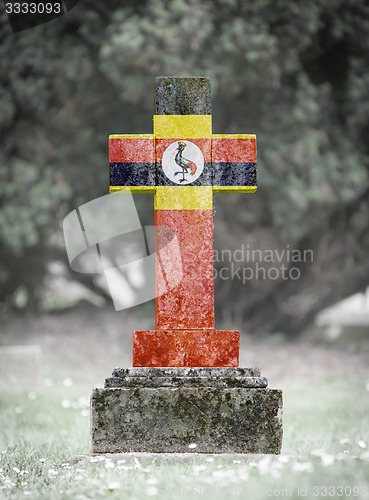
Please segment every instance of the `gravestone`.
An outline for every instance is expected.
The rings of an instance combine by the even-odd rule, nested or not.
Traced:
[[[155,198],[156,248],[162,248],[167,244],[168,234],[163,228],[174,230],[180,247],[182,279],[176,287],[167,292],[164,268],[176,274],[176,262],[172,262],[170,253],[164,255],[165,262],[156,264],[156,329],[133,332],[133,368],[115,368],[112,377],[106,379],[104,388],[94,390],[91,397],[91,423],[92,451],[97,453],[134,452],[280,453],[282,441],[282,391],[267,388],[268,381],[260,375],[260,369],[239,367],[239,331],[215,330],[214,312],[213,257],[213,192],[256,192],[256,138],[253,134],[233,135],[212,135],[210,82],[208,78],[159,77],[155,83],[155,98],[154,133],[150,135],[110,135],[110,193],[128,189],[134,192],[154,192]]]

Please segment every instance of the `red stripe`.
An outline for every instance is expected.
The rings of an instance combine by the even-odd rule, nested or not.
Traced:
[[[233,163],[242,162],[256,162],[256,138],[242,138],[236,139],[220,138],[212,140],[212,162],[229,162]]]
[[[156,152],[157,162],[161,162],[163,154],[167,147],[174,142],[177,142],[181,140],[187,140],[197,145],[203,153],[205,162],[211,162],[211,139],[187,139],[184,137],[177,139],[156,139]]]
[[[129,138],[111,138],[109,141],[109,162],[148,162],[152,163],[155,162],[155,143],[154,138]]]

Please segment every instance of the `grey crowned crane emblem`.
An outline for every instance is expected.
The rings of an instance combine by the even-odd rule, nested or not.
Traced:
[[[182,170],[174,173],[174,176],[182,175],[182,178],[178,180],[180,183],[184,182],[188,182],[188,180],[185,176],[188,172],[193,176],[197,172],[197,167],[195,163],[183,157],[183,152],[187,144],[184,142],[178,142],[178,146],[177,151],[175,158],[176,163]]]

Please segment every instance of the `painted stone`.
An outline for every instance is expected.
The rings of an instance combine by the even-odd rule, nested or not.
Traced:
[[[165,283],[161,283],[164,275],[157,276],[156,325],[158,329],[179,329],[214,328],[214,299],[213,270],[213,233],[212,210],[155,210],[155,225],[173,228],[176,232],[177,240],[181,249],[182,271],[183,275],[181,283],[173,290],[161,295],[161,286],[165,287]],[[166,246],[165,238],[159,246]],[[164,269],[168,263],[163,262]]]
[[[237,367],[239,362],[239,331],[218,331],[213,329],[203,330],[161,330],[134,331],[133,336],[133,366],[160,367]]]
[[[155,83],[155,98],[154,133],[146,135],[111,135],[109,143],[110,175],[110,192],[128,188],[134,191],[151,191],[155,193],[156,249],[165,248],[167,237],[164,228],[174,229],[179,243],[182,278],[177,287],[167,287],[169,277],[161,269],[168,269],[175,275],[179,275],[170,253],[166,256],[161,253],[156,256],[156,334],[151,336],[147,344],[134,345],[134,364],[150,366],[187,366],[191,363],[201,366],[220,366],[221,361],[226,366],[234,366],[239,356],[230,355],[227,342],[223,344],[224,353],[207,349],[201,351],[206,344],[198,343],[198,354],[184,352],[183,330],[190,331],[207,330],[207,337],[214,336],[214,346],[220,335],[214,329],[213,240],[213,191],[235,191],[252,192],[256,190],[256,138],[253,134],[222,135],[212,134],[211,99],[210,79],[206,78],[192,78],[158,77]],[[173,336],[173,349],[159,347],[160,330],[177,330],[178,334]],[[167,345],[167,335],[162,340],[163,345]],[[192,346],[192,340],[187,342],[187,347]],[[155,353],[150,351],[155,347]]]

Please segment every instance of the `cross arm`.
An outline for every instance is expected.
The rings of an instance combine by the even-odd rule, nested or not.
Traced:
[[[251,193],[257,191],[257,174],[256,136],[252,134],[213,134],[207,139],[191,139],[200,146],[204,154],[205,160],[205,172],[196,185],[211,185],[214,192],[236,192]],[[174,139],[157,139],[154,134],[140,134],[138,135],[110,135],[109,140],[110,184],[110,192],[128,189],[134,192],[155,192],[156,186],[164,184],[165,177],[158,168],[157,161],[165,149]]]
[[[109,142],[110,182],[110,192],[115,192],[121,190],[128,189],[134,192],[154,192],[156,183],[155,148],[155,136],[152,134],[139,134],[135,135],[109,135]]]
[[[256,136],[253,134],[218,135],[212,134],[212,179],[213,191],[226,192],[235,192],[251,193],[257,191],[257,168],[256,145]]]

